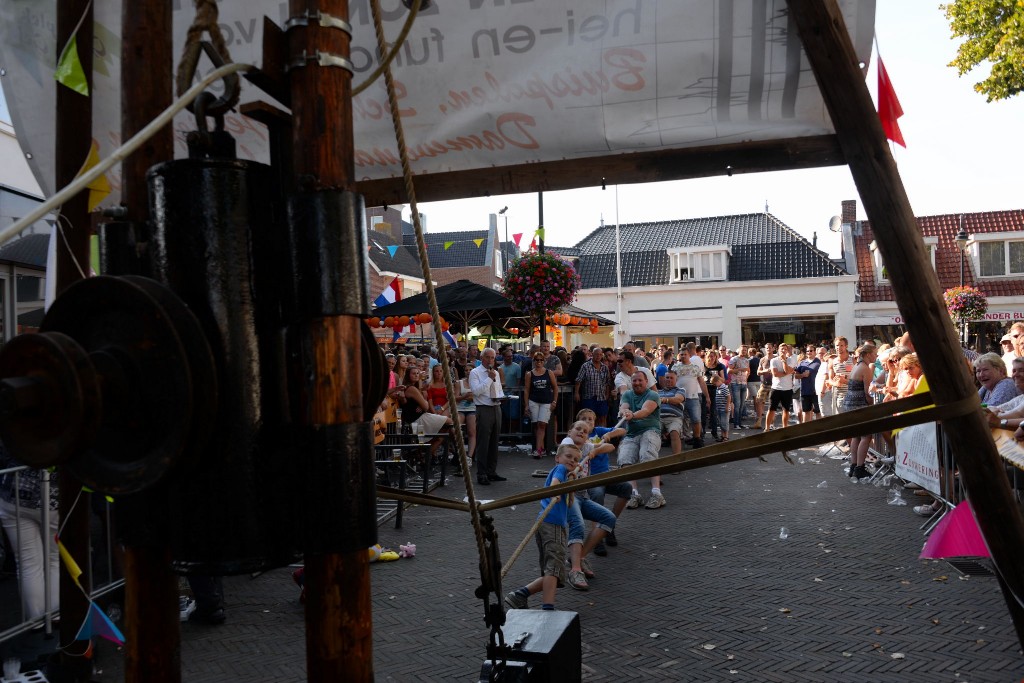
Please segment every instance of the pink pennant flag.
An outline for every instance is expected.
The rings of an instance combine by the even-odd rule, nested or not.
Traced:
[[[918,559],[940,559],[954,557],[990,557],[990,553],[985,543],[968,500],[959,504],[936,525],[929,537]]]
[[[517,247],[520,247],[520,241],[523,235],[523,233],[513,233],[512,237],[514,242]]]

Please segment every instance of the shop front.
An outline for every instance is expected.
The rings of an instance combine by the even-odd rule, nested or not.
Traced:
[[[809,316],[746,318],[741,321],[742,338],[744,344],[755,344],[760,347],[769,342],[775,344],[786,343],[792,345],[830,345],[835,335],[835,317],[828,315],[811,315]]]

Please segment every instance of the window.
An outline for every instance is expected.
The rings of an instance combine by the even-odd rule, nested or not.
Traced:
[[[705,246],[669,249],[668,253],[670,261],[670,281],[674,283],[696,280],[701,281],[719,281],[727,279],[728,267],[728,259],[732,252],[728,245]]]
[[[968,243],[968,251],[978,277],[999,278],[1024,275],[1024,231],[979,234],[972,234]]]
[[[883,261],[882,256],[876,241],[872,241],[869,246],[872,256],[872,262],[876,283],[881,284],[889,284],[889,278],[887,269]],[[935,270],[935,258],[938,242],[938,237],[932,236],[927,236],[922,238],[932,267]]]
[[[494,251],[495,275],[499,278],[503,278],[503,262],[504,256],[501,250],[499,249]]]

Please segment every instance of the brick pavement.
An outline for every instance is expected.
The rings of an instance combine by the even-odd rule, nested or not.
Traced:
[[[835,460],[791,466],[775,455],[766,464],[756,460],[664,476],[665,509],[626,511],[619,523],[620,546],[592,563],[598,575],[588,592],[560,589],[556,606],[580,612],[583,630],[584,680],[773,681],[1020,681],[1024,675],[1024,660],[994,577],[962,577],[945,562],[917,560],[923,537],[909,507],[887,506],[885,489],[850,483]],[[476,681],[487,637],[480,602],[472,596],[478,582],[475,544],[467,516],[456,512],[416,507],[406,512],[404,529],[381,526],[380,542],[391,547],[410,541],[418,544],[417,558],[372,566],[376,680],[380,681]],[[288,571],[281,569],[253,578],[226,579],[229,622],[217,628],[183,624],[182,677],[186,683],[237,681],[304,681],[305,657],[302,611]],[[529,476],[539,462],[519,454],[501,456],[501,469],[510,479],[479,491],[486,498],[542,484]],[[503,556],[509,557],[539,509],[533,503],[495,512]],[[506,579],[506,591],[536,576],[536,550],[531,544]],[[123,680],[118,655],[102,659],[99,681]],[[461,479],[434,493],[461,498]],[[817,453],[807,450],[793,454],[809,459]],[[778,537],[782,526],[790,531],[786,541]]]

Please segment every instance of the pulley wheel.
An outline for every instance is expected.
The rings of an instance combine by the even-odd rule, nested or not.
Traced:
[[[136,276],[122,276],[122,279],[140,287],[160,304],[177,332],[187,358],[191,375],[192,395],[191,428],[182,461],[185,466],[194,465],[200,460],[199,455],[209,439],[216,421],[219,386],[213,353],[199,321],[185,302],[166,286],[152,279]]]
[[[9,341],[0,353],[0,431],[5,445],[18,460],[34,468],[44,468],[63,464],[93,440],[99,420],[100,400],[96,373],[85,351],[71,337],[52,331],[46,334],[22,334]]]
[[[186,447],[191,426],[193,388],[188,356],[171,317],[160,303],[142,287],[124,278],[102,276],[79,281],[70,286],[53,304],[43,320],[41,330],[62,332],[76,341],[88,355],[97,373],[102,399],[102,414],[94,443],[68,464],[72,472],[87,485],[101,492],[120,495],[139,492],[159,481],[175,464]]]

